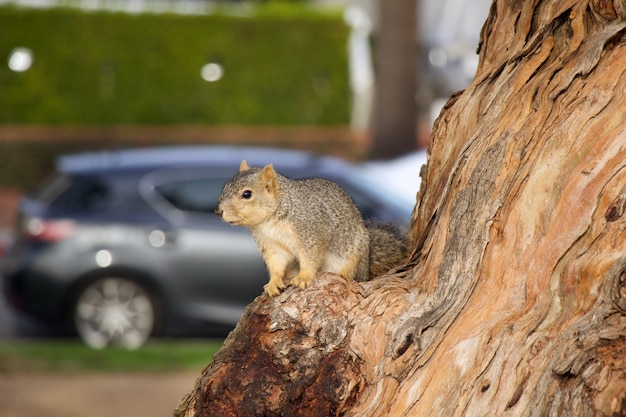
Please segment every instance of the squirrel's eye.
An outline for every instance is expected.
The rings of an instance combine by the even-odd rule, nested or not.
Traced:
[[[241,195],[242,198],[245,199],[250,199],[252,196],[252,191],[250,190],[244,190]]]

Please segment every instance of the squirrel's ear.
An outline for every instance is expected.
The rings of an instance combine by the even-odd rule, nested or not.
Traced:
[[[264,167],[261,174],[262,184],[266,191],[273,193],[276,191],[276,173],[272,165],[270,164]]]
[[[240,162],[239,172],[243,172],[248,170],[251,168],[248,165],[246,160],[242,160],[241,164]]]

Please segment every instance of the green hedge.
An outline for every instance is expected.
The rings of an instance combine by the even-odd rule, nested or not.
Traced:
[[[0,124],[83,125],[142,124],[217,124],[280,125],[295,124],[316,125],[347,124],[349,120],[349,92],[347,76],[346,44],[349,31],[339,14],[306,11],[305,6],[247,8],[244,16],[226,13],[197,16],[144,14],[134,15],[105,12],[85,12],[74,9],[24,9],[5,6],[0,8]],[[9,71],[6,61],[14,47],[28,47],[34,52],[35,62],[30,70],[20,73]],[[199,76],[202,66],[211,60],[223,65],[225,75],[219,82],[208,83]]]

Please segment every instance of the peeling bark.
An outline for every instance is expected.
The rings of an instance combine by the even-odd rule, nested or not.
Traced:
[[[626,77],[626,4],[622,1],[495,1],[482,33],[479,68],[473,84],[450,99],[435,124],[426,167],[410,231],[413,253],[401,269],[374,281],[357,284],[332,275],[318,276],[310,290],[290,289],[273,300],[260,296],[247,310],[244,318],[177,410],[177,416],[488,416],[626,416]]]
[[[363,385],[360,369],[362,360],[356,354],[345,349],[349,325],[348,311],[357,307],[362,298],[358,284],[347,285],[344,279],[334,276],[321,276],[308,291],[287,290],[275,298],[260,296],[248,307],[237,328],[231,333],[224,346],[197,381],[194,391],[181,401],[181,415],[232,416],[317,416],[340,415],[353,404]],[[308,305],[307,309],[301,309],[302,304]]]

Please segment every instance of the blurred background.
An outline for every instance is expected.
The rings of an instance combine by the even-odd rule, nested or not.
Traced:
[[[75,375],[88,375],[92,392],[108,391],[124,409],[103,409],[102,414],[168,415],[238,319],[246,304],[260,293],[267,274],[248,232],[222,224],[212,212],[219,191],[244,157],[259,164],[273,163],[291,177],[323,176],[338,182],[350,192],[366,217],[391,222],[406,230],[415,201],[431,125],[449,96],[470,84],[478,64],[477,45],[491,2],[486,0],[345,0],[239,1],[171,0],[0,0],[0,333],[0,416],[97,415],[89,407],[91,397],[81,406],[74,395],[60,393],[89,386]],[[151,404],[137,403],[145,395],[136,388],[149,382],[167,394]],[[141,379],[128,385],[128,375]]]

